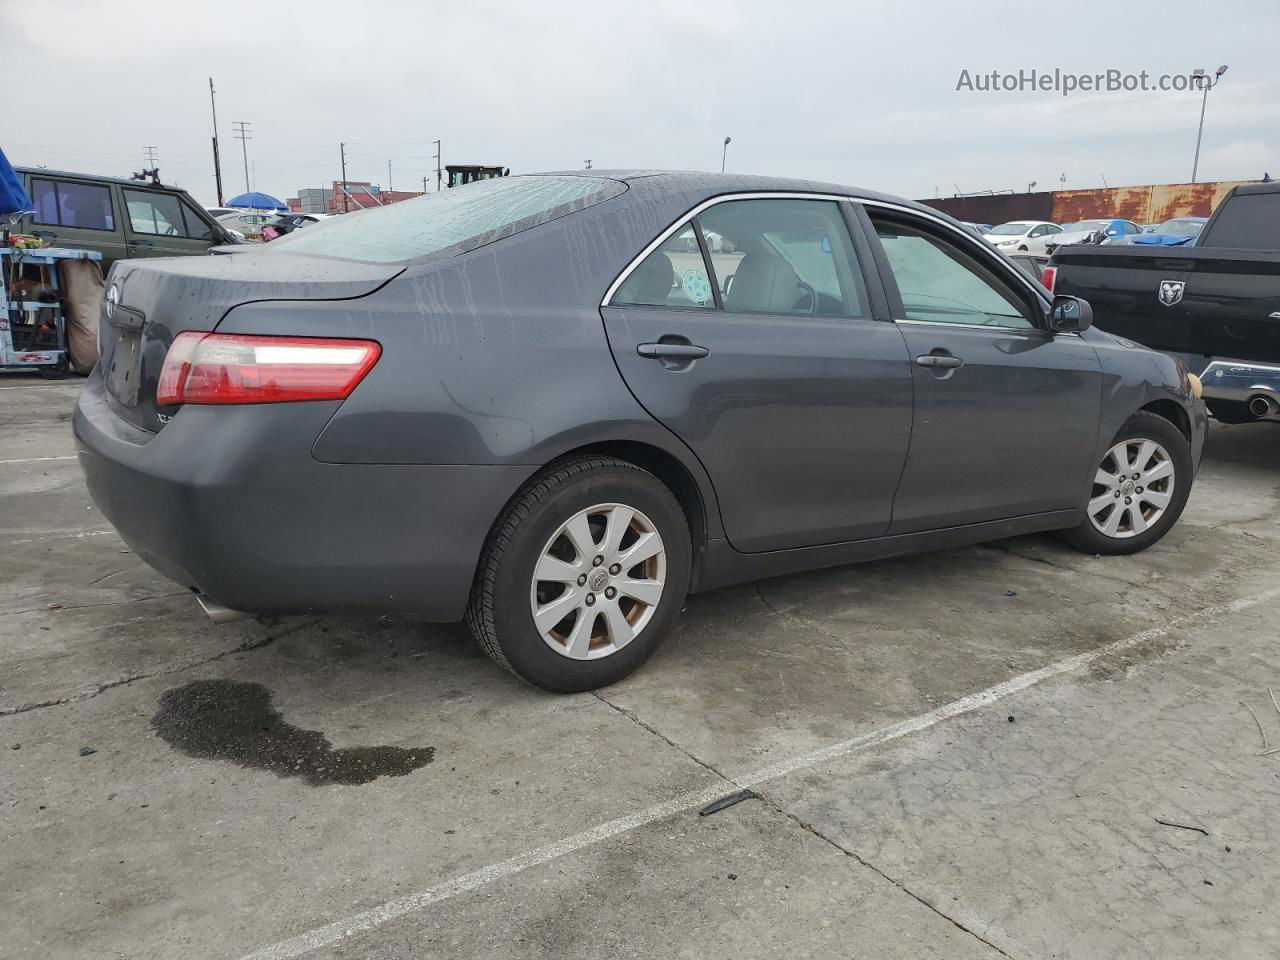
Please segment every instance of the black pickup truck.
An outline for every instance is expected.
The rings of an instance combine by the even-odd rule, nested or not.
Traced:
[[[1280,421],[1280,181],[1235,186],[1221,202],[1192,246],[1161,247],[1080,245],[1057,248],[1046,269],[1045,283],[1056,293],[1084,298],[1090,303],[1097,327],[1179,357],[1191,372],[1200,374],[1209,410],[1222,422],[1242,422],[1261,419]]]

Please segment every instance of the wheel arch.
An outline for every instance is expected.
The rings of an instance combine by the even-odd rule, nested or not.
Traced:
[[[1151,401],[1142,407],[1138,412],[1148,412],[1171,422],[1188,441],[1192,441],[1192,431],[1190,417],[1184,408],[1177,402],[1171,399],[1164,398]]]
[[[569,460],[589,456],[606,456],[629,463],[651,473],[671,491],[684,514],[690,530],[692,565],[690,581],[692,593],[696,588],[709,539],[718,535],[719,525],[713,491],[706,490],[692,471],[678,456],[656,445],[642,441],[626,439],[611,439],[586,443],[561,451],[529,477],[511,494],[493,519],[476,563],[477,575],[483,567],[484,557],[494,530],[502,521],[511,506],[531,484],[535,483],[548,471]]]
[[[553,463],[580,456],[593,455],[609,456],[632,464],[653,474],[668,488],[679,503],[689,525],[693,551],[695,571],[710,533],[710,518],[707,497],[693,474],[679,458],[664,449],[645,442],[633,440],[609,440],[587,444],[562,453]]]

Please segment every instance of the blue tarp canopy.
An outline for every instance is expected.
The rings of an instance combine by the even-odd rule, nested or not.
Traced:
[[[33,210],[33,204],[23,187],[21,179],[15,172],[0,148],[0,217]]]
[[[275,197],[259,192],[249,192],[237,196],[229,200],[226,205],[227,207],[244,209],[288,211],[287,205]]]

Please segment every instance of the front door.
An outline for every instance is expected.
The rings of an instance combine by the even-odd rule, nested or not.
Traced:
[[[908,345],[915,386],[915,415],[909,452],[894,506],[891,534],[905,533],[1082,507],[1087,497],[1101,413],[1101,365],[1093,349],[1076,334],[1054,334],[1045,327],[1044,306],[1027,281],[975,241],[911,215],[869,211],[883,256],[891,309]]]
[[[837,201],[818,199],[757,198],[720,201],[678,229],[631,272],[602,311],[615,360],[630,389],[649,412],[693,449],[713,481],[729,543],[746,553],[872,538],[885,533],[910,434],[912,380],[903,335],[872,302],[884,303],[870,266],[870,245],[860,236],[856,248]]]
[[[166,192],[124,187],[122,191],[124,200],[128,250],[131,257],[167,257],[205,253],[211,244],[213,230],[178,196]]]

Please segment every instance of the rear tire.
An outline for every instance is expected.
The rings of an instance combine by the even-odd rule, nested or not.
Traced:
[[[1181,516],[1190,492],[1194,474],[1189,441],[1173,423],[1149,411],[1139,411],[1123,425],[1095,470],[1082,524],[1062,534],[1069,543],[1086,554],[1127,555],[1143,551],[1161,539]]]
[[[555,692],[580,692],[612,684],[632,673],[655,652],[683,606],[690,578],[691,546],[688,523],[676,498],[656,477],[628,462],[591,455],[553,465],[526,485],[499,518],[489,536],[473,586],[465,621],[482,647],[500,665],[530,683]]]

